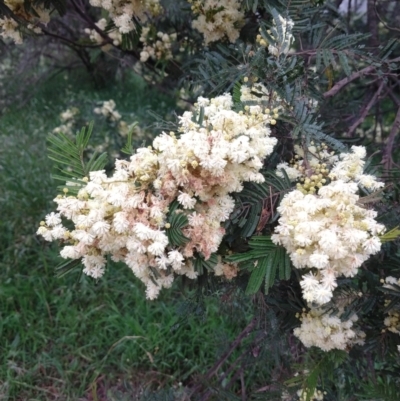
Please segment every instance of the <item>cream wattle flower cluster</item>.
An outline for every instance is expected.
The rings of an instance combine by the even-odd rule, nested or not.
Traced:
[[[171,47],[173,42],[175,42],[177,38],[177,34],[175,33],[168,34],[160,31],[155,34],[157,35],[152,35],[152,30],[150,26],[144,27],[142,29],[140,40],[143,44],[143,48],[140,54],[140,62],[146,62],[150,58],[154,60],[169,60],[173,58]]]
[[[207,45],[211,42],[221,40],[227,37],[232,44],[239,38],[240,29],[244,24],[244,12],[240,10],[241,4],[239,0],[188,0],[191,5],[192,12],[198,17],[193,21],[192,26],[204,35],[205,44]]]
[[[107,37],[111,40],[114,46],[119,46],[122,42],[122,37],[121,32],[117,29],[107,29],[107,25],[110,25],[106,18],[101,18],[95,25],[101,30],[102,30]],[[90,39],[94,42],[102,45],[105,41],[103,37],[94,29],[85,28],[85,33],[89,35]],[[107,44],[101,47],[103,51],[107,51],[111,47],[110,44]]]
[[[146,21],[150,17],[159,15],[162,11],[162,7],[160,4],[159,0],[133,0],[129,1],[121,0],[90,0],[90,4],[94,7],[100,7],[107,11],[108,11],[110,17],[121,34],[125,34],[135,30],[135,25],[133,21],[135,17],[142,21]]]
[[[304,299],[308,302],[321,305],[330,301],[337,286],[337,276],[352,277],[356,275],[359,267],[372,255],[380,251],[381,242],[378,236],[384,232],[385,227],[375,221],[377,212],[362,207],[359,203],[358,184],[362,184],[374,190],[384,184],[377,182],[375,177],[362,174],[362,168],[364,163],[365,149],[361,147],[352,147],[352,153],[340,155],[334,163],[328,176],[332,181],[328,184],[320,182],[316,185],[320,174],[316,174],[308,161],[307,169],[301,171],[306,175],[309,182],[306,186],[286,194],[277,210],[281,215],[279,222],[272,237],[274,243],[284,246],[289,254],[294,266],[299,269],[307,268],[312,270],[304,275],[300,283]]]
[[[263,113],[261,108],[253,106],[237,113],[233,108],[232,97],[228,94],[212,99],[199,98],[194,112],[186,111],[180,119],[180,134],[164,133],[155,139],[152,146],[139,148],[129,161],[117,160],[113,174],[110,178],[102,171],[92,171],[77,196],[60,195],[56,198],[57,212],[48,214],[38,231],[47,241],[62,240],[67,243],[61,251],[61,256],[68,259],[81,259],[84,266],[84,273],[95,278],[101,277],[104,273],[107,254],[115,261],[123,261],[147,287],[147,299],[157,298],[161,287],[170,288],[175,275],[185,275],[193,280],[197,275],[192,260],[199,255],[207,259],[218,249],[225,232],[221,223],[227,220],[234,207],[234,201],[229,193],[241,191],[245,181],[262,182],[264,178],[260,171],[263,159],[272,152],[276,139],[270,137],[269,121],[270,116]],[[172,202],[178,202],[180,206],[176,212],[185,214],[189,223],[181,230],[188,240],[184,245],[174,246],[169,243],[167,231],[170,227],[169,214]],[[73,221],[74,228],[70,230],[63,226],[61,217]],[[201,124],[194,119],[194,113],[203,115],[203,120]]]
[[[45,9],[42,5],[30,4],[30,11],[28,11],[28,7],[26,7],[24,0],[5,0],[3,4],[10,9],[16,17],[16,19],[14,19],[6,15],[2,15],[0,19],[0,36],[4,38],[10,38],[17,44],[22,44],[23,39],[19,24],[17,19],[28,21],[27,28],[38,34],[42,32],[40,25],[46,25],[50,19],[49,9]]]
[[[95,114],[103,115],[105,117],[111,121],[115,122],[120,120],[121,119],[121,115],[116,109],[116,104],[114,100],[111,99],[107,101],[103,101],[101,107],[97,107],[93,110]]]
[[[354,328],[353,325],[358,319],[358,315],[354,314],[346,321],[342,321],[340,318],[344,311],[343,307],[339,309],[338,313],[328,313],[321,308],[315,308],[307,312],[303,312],[300,317],[301,322],[301,326],[293,330],[295,335],[299,338],[306,347],[316,346],[325,351],[329,351],[333,349],[339,349],[344,350],[356,344],[364,344],[365,333]]]

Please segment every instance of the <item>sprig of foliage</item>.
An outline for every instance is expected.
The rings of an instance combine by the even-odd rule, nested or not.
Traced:
[[[107,162],[107,154],[95,152],[87,162],[85,159],[85,152],[91,136],[93,128],[93,122],[87,128],[83,127],[81,131],[77,133],[74,142],[64,134],[51,134],[48,138],[48,152],[49,158],[58,164],[57,168],[61,174],[52,175],[54,179],[68,183],[67,188],[73,191],[77,191],[77,187],[81,187],[83,183],[81,180],[89,175],[89,172],[103,169]]]

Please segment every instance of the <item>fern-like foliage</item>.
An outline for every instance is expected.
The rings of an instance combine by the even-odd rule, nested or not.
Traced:
[[[302,139],[307,142],[314,140],[320,143],[324,142],[333,149],[340,152],[344,152],[348,149],[342,142],[327,134],[324,130],[324,123],[320,122],[316,114],[314,109],[310,104],[310,100],[305,98],[302,94],[302,89],[296,85],[285,85],[285,93],[282,93],[288,104],[292,104],[293,106],[287,110],[281,117],[282,120],[290,124],[293,128],[291,132],[293,138]]]
[[[251,272],[246,291],[247,294],[254,294],[260,289],[263,282],[265,283],[265,292],[267,295],[269,290],[273,285],[277,276],[281,280],[289,280],[291,273],[291,266],[289,257],[284,248],[276,246],[268,236],[254,236],[249,241],[249,250],[244,253],[239,253],[226,257],[226,261],[238,263],[242,269],[246,269]]]
[[[192,261],[193,261],[194,269],[200,274],[198,275],[203,275],[205,271],[209,271],[212,272],[214,267],[215,267],[218,262],[218,257],[216,253],[213,253],[207,260],[201,255],[199,254],[194,257]]]
[[[93,122],[87,128],[83,127],[77,134],[74,142],[66,134],[51,134],[48,138],[48,154],[50,159],[56,162],[59,174],[52,175],[54,179],[67,183],[65,186],[74,194],[84,183],[81,178],[87,177],[91,171],[95,171],[103,169],[107,162],[107,154],[95,152],[90,159],[86,162],[85,152],[91,136],[93,128]]]
[[[183,245],[190,240],[183,234],[182,229],[188,225],[188,219],[186,215],[183,210],[179,208],[179,204],[176,200],[171,204],[168,216],[168,220],[169,228],[166,229],[166,233],[168,237],[169,243],[173,246],[179,246]]]
[[[226,91],[230,91],[237,81],[244,75],[237,67],[238,60],[242,59],[243,55],[250,50],[244,44],[232,45],[216,44],[216,51],[206,51],[183,66],[183,70],[193,70],[193,75],[197,78],[195,82],[208,87],[207,93],[211,96]]]

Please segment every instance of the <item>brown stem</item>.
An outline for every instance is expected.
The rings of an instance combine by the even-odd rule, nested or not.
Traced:
[[[104,45],[100,44],[81,44],[72,40],[68,38],[51,32],[44,28],[41,28],[42,32],[47,36],[49,36],[60,40],[67,43],[70,47],[74,47],[93,48],[98,48]]]

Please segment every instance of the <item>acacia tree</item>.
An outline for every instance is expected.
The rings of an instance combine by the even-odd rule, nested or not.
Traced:
[[[190,111],[184,112],[172,132],[159,134],[149,148],[132,149],[130,134],[124,151],[130,155],[130,160],[116,160],[115,169],[108,177],[104,170],[105,154],[83,161],[91,130],[83,129],[74,142],[64,134],[51,135],[49,152],[60,168],[57,178],[63,181],[62,192],[55,200],[58,212],[48,214],[37,232],[46,240],[62,242],[63,270],[79,269],[97,279],[105,279],[106,258],[124,262],[145,285],[147,298],[154,299],[177,278],[196,289],[198,297],[214,285],[222,291],[224,299],[240,296],[240,302],[249,302],[242,292],[264,304],[260,311],[200,383],[193,383],[188,390],[195,399],[207,400],[215,396],[229,398],[239,388],[243,399],[277,399],[338,400],[373,399],[396,400],[399,385],[400,281],[398,245],[399,201],[397,150],[400,115],[396,18],[397,2],[366,1],[366,19],[349,3],[345,14],[338,11],[343,2],[281,1],[206,1],[179,2],[72,2],[38,3],[23,6],[6,1],[3,6],[3,35],[21,42],[23,29],[40,30],[43,35],[73,48],[85,64],[91,51],[130,60],[126,68],[135,66],[151,82],[166,91],[179,85],[196,101]],[[60,14],[46,26],[41,25],[53,7]],[[243,349],[233,362],[230,358],[239,346]],[[261,364],[266,376],[257,375]],[[223,365],[226,372],[217,376]]]

